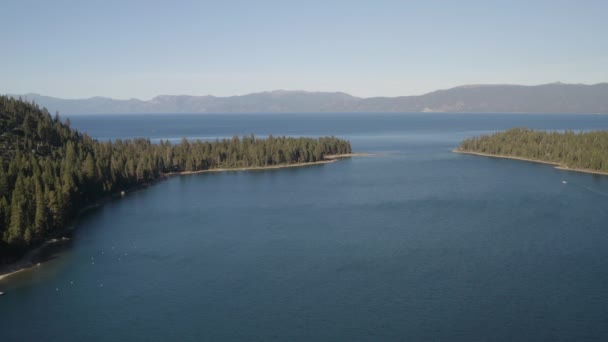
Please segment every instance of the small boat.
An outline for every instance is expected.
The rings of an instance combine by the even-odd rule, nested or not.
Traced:
[[[567,184],[567,181],[563,180],[562,182],[563,184]]]
[[[0,291],[0,296],[5,295],[3,294],[5,293]]]

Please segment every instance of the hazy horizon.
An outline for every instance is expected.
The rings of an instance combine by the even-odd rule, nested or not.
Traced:
[[[207,97],[207,96],[219,98],[234,97],[271,93],[278,93],[282,92],[289,93],[307,93],[311,94],[320,93],[327,93],[344,94],[363,99],[368,99],[376,97],[392,98],[395,97],[416,97],[432,93],[438,91],[442,91],[459,88],[475,87],[510,86],[534,87],[554,84],[569,85],[594,86],[608,83],[608,82],[601,82],[588,84],[582,83],[568,83],[558,81],[542,84],[498,84],[465,84],[452,87],[432,90],[421,94],[408,94],[389,96],[380,95],[367,97],[361,96],[338,90],[334,91],[324,91],[305,89],[276,89],[264,90],[256,92],[227,95],[222,96],[211,94],[189,94],[185,93],[175,94],[158,94],[148,98],[129,97],[119,98],[111,97],[100,95],[95,95],[87,97],[69,98],[71,97],[62,97],[34,92],[30,92],[17,94],[5,93],[0,93],[0,95],[15,96],[24,96],[33,95],[56,98],[63,100],[85,100],[97,98],[105,98],[115,100],[129,100],[150,101],[156,98],[165,96],[172,97],[182,96],[189,97]]]
[[[206,2],[184,1],[172,3],[133,1],[109,1],[94,5],[79,2],[7,1],[3,6],[5,17],[0,22],[0,28],[5,34],[5,49],[0,67],[0,93],[18,94],[35,93],[71,99],[99,96],[117,99],[149,99],[159,95],[201,95],[232,96],[278,89],[299,89],[324,92],[344,92],[359,97],[421,95],[435,90],[470,84],[505,84],[534,85],[556,82],[593,84],[608,81],[608,46],[602,34],[608,31],[608,24],[603,17],[608,10],[608,2],[588,1],[583,4],[564,1],[518,1],[501,4],[473,1],[455,3],[383,1],[373,5],[343,1],[292,3],[270,1],[256,2]]]

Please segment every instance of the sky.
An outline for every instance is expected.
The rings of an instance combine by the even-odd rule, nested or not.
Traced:
[[[431,1],[356,1],[334,1],[328,0],[284,1],[127,1],[54,1],[0,0],[0,33],[2,40],[0,52],[0,93],[17,94],[33,93],[66,98],[106,97],[150,99],[157,95],[203,95],[230,96],[278,89],[320,91],[342,91],[361,97],[415,95],[466,84],[541,84],[555,82],[595,84],[608,81],[608,1],[533,1]]]

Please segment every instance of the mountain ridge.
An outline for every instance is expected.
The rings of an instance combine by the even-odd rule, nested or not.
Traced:
[[[358,97],[342,92],[326,92],[282,89],[222,97],[210,95],[158,95],[148,100],[133,98],[124,100],[98,96],[81,99],[65,99],[33,93],[18,95],[6,94],[9,96],[35,102],[52,112],[58,111],[64,114],[117,114],[140,113],[253,113],[268,112],[272,113],[321,112],[451,112],[492,113],[608,113],[608,83],[599,83],[590,85],[555,82],[540,85],[488,84],[472,84],[437,90],[421,95],[386,97]]]

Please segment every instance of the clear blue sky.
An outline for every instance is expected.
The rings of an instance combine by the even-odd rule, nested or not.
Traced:
[[[358,96],[413,95],[464,84],[496,83],[537,84],[559,81],[571,83],[596,83],[608,81],[608,1],[491,1],[318,1],[314,0],[298,1],[45,1],[3,0],[0,9],[0,29],[2,40],[0,55],[0,93],[36,93],[67,98],[98,96],[148,99],[158,94],[233,95],[276,89],[327,91],[344,91]]]

